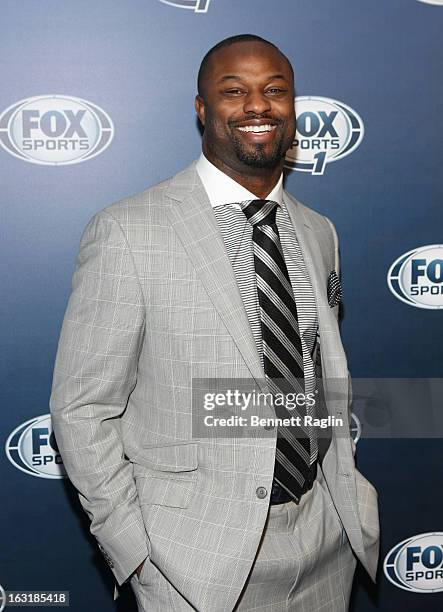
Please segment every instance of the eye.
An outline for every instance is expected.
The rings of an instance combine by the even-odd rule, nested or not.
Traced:
[[[268,93],[275,94],[283,93],[286,91],[285,89],[276,87],[272,87],[267,90]]]
[[[231,88],[227,90],[226,89],[224,93],[227,95],[234,96],[242,95],[243,92],[244,91],[238,88]]]

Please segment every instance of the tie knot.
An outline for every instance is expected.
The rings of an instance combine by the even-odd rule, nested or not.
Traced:
[[[240,202],[241,209],[252,226],[265,225],[273,225],[276,221],[276,211],[278,204],[277,202],[270,200],[265,200],[258,199]]]

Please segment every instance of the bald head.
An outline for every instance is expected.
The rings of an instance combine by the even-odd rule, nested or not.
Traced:
[[[242,54],[242,47],[249,42],[249,47],[259,45],[266,45],[272,49],[274,53],[278,53],[286,63],[292,76],[292,81],[294,78],[294,74],[292,66],[286,55],[283,54],[278,47],[269,41],[258,36],[250,34],[243,34],[227,38],[221,41],[214,46],[207,52],[202,61],[198,72],[197,83],[198,95],[204,98],[207,83],[211,76],[212,67],[217,60],[217,54],[235,44],[238,54]]]

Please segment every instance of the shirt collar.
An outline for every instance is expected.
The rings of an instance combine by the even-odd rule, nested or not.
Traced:
[[[202,153],[196,164],[196,169],[206,191],[212,207],[227,204],[249,200],[257,199],[257,197],[212,164]],[[265,199],[276,201],[281,206],[283,206],[283,172],[276,185]]]

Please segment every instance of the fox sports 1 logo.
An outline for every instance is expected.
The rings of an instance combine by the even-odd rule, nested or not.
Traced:
[[[50,165],[66,165],[86,161],[102,153],[111,143],[114,132],[113,124],[107,113],[95,104],[80,98],[60,95],[49,95],[29,98],[14,103],[0,115],[0,144],[9,153],[21,159],[32,163]]]
[[[430,532],[411,537],[399,543],[390,550],[384,559],[384,572],[387,578],[397,587],[418,593],[433,593],[443,591],[443,532]]]
[[[38,477],[52,479],[59,479],[66,476],[61,457],[57,445],[52,427],[50,414],[45,414],[27,421],[19,425],[8,437],[5,450],[8,458],[15,467],[28,474]]]
[[[196,13],[207,13],[209,6],[211,0],[159,0],[164,4],[172,6],[177,8],[188,9],[192,10]]]
[[[361,117],[351,108],[345,104],[333,99],[316,96],[300,96],[295,99],[295,106],[297,125],[295,138],[291,148],[287,151],[285,164],[287,168],[310,173],[314,175],[322,175],[325,171],[327,164],[343,158],[351,153],[359,146],[364,134],[364,126]]]
[[[404,253],[393,263],[388,272],[387,279],[390,290],[398,299],[412,306],[428,309],[443,309],[443,245],[429,245]]]

